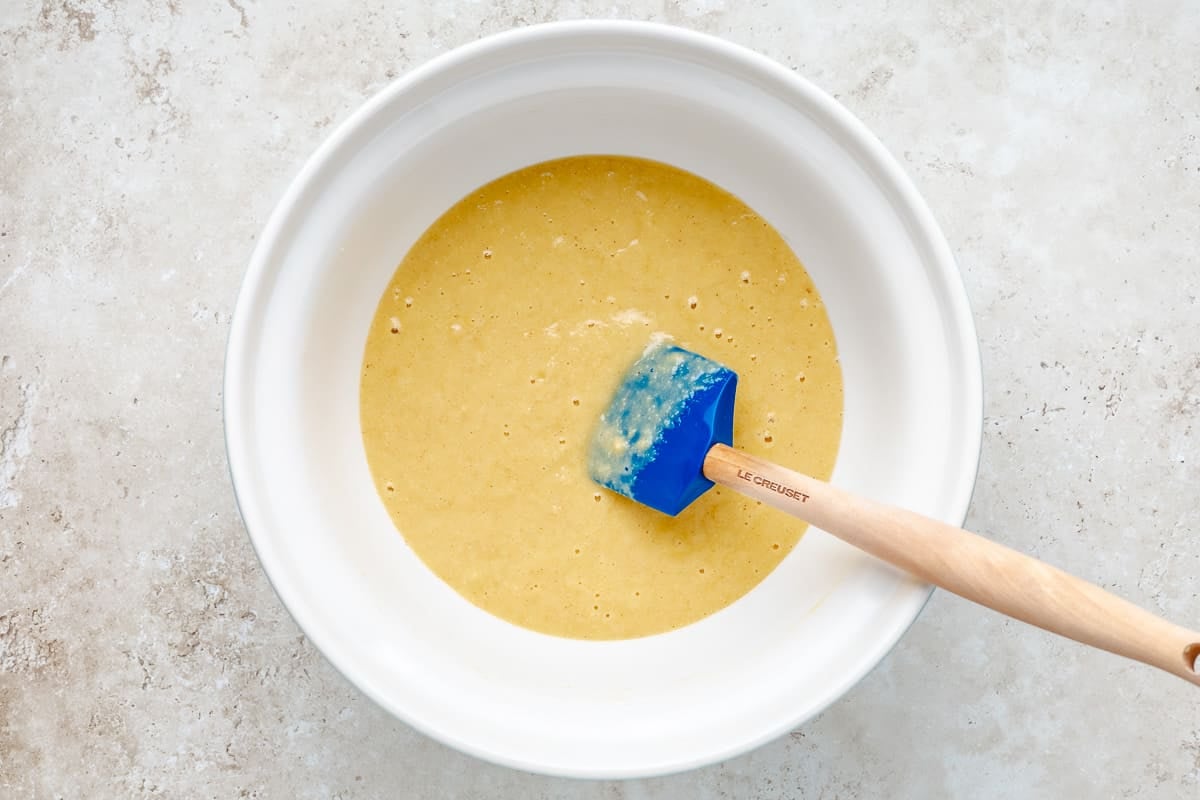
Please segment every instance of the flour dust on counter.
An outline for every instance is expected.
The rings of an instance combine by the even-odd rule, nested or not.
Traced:
[[[665,164],[627,157],[581,156],[535,165],[500,178],[467,196],[438,219],[407,253],[380,300],[368,337],[361,376],[361,424],[366,455],[380,496],[401,536],[432,571],[478,607],[515,624],[551,635],[588,639],[632,638],[669,631],[702,619],[746,595],[789,553],[805,526],[719,487],[673,518],[598,488],[586,474],[588,439],[620,379],[653,337],[665,337],[724,363],[740,375],[735,431],[739,447],[826,478],[832,471],[841,434],[843,391],[833,332],[816,287],[793,252],[773,228],[740,200],[704,179]]]

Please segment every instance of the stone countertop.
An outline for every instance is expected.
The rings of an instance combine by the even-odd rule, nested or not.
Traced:
[[[332,126],[397,74],[451,47],[512,26],[587,15],[656,19],[718,34],[771,55],[835,95],[874,130],[916,180],[955,250],[977,319],[986,379],[986,432],[970,526],[1070,569],[1177,621],[1200,624],[1200,430],[1200,32],[1200,7],[1193,1],[1059,5],[1044,3],[846,4],[740,3],[706,0],[371,2],[8,0],[0,5],[0,798],[240,798],[511,797],[515,798],[1194,797],[1200,792],[1200,692],[1175,678],[1048,636],[939,592],[895,652],[844,699],[810,724],[740,759],[670,778],[594,784],[526,775],[464,757],[389,718],[330,668],[283,611],[258,565],[236,511],[226,471],[221,424],[222,357],[236,292],[256,236],[287,182]]]

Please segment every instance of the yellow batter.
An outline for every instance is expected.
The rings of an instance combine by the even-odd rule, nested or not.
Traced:
[[[405,257],[379,304],[366,344],[361,384],[361,421],[367,457],[381,497],[405,540],[432,570],[473,603],[514,624],[550,634],[585,639],[629,638],[663,632],[700,620],[741,597],[765,577],[800,539],[804,525],[718,486],[673,519],[595,486],[585,473],[588,438],[622,376],[656,333],[727,365],[739,374],[734,444],[824,479],[833,468],[842,426],[842,383],[834,339],[823,305],[805,270],[777,232],[739,200],[703,179],[660,163],[621,157],[586,156],[539,164],[503,177],[466,197],[435,222]]]

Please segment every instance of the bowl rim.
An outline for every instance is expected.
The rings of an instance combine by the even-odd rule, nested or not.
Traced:
[[[733,742],[720,749],[658,765],[655,769],[609,767],[565,770],[477,745],[411,714],[354,677],[354,670],[299,618],[275,578],[254,531],[266,524],[255,497],[239,488],[239,476],[251,474],[253,455],[244,435],[245,422],[237,412],[249,390],[239,382],[253,329],[253,310],[263,303],[271,282],[270,261],[286,223],[294,213],[309,183],[352,134],[382,109],[419,83],[476,59],[537,40],[585,36],[639,37],[648,42],[707,50],[819,109],[847,138],[849,142],[896,194],[896,204],[911,215],[917,237],[928,247],[928,266],[947,289],[943,311],[961,336],[958,356],[962,369],[964,408],[978,423],[961,432],[960,449],[967,467],[950,490],[946,522],[962,525],[970,507],[982,453],[983,415],[983,378],[978,336],[965,287],[948,243],[923,197],[895,158],[865,124],[824,90],[766,55],[714,35],[662,23],[627,20],[592,19],[548,22],[502,31],[448,50],[404,72],[370,97],[338,125],[309,156],[276,203],[254,247],[237,296],[225,350],[222,411],[227,464],[236,504],[253,549],[266,577],[287,613],[328,663],[352,685],[393,716],[427,736],[467,754],[511,768],[566,777],[619,779],[675,774],[750,752],[822,713],[878,666],[906,633],[932,597],[933,587],[925,584],[907,623],[897,626],[888,637],[880,639],[874,656],[863,659],[861,668],[843,675],[838,687],[804,717],[783,728],[767,730],[750,740]]]

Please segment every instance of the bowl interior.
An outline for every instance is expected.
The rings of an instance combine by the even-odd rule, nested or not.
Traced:
[[[974,480],[981,422],[978,353],[963,294],[944,242],[920,200],[883,149],[838,105],[785,70],[730,44],[655,25],[581,23],[546,26],[505,34],[443,57],[397,82],[341,127],[312,159],[276,211],[255,255],[234,321],[226,384],[227,432],[235,485],[250,534],[276,590],[305,631],[342,672],[379,703],[432,736],[490,760],[538,771],[579,776],[649,775],[691,767],[744,751],[808,719],[846,691],[886,653],[920,611],[929,588],[813,529],[762,585],[724,611],[675,633],[628,641],[594,643],[559,639],[516,628],[473,607],[429,572],[395,531],[370,480],[358,423],[358,377],[368,323],[396,265],[426,227],[463,195],[501,174],[536,162],[579,153],[625,154],[661,160],[703,176],[742,198],[780,231],[806,266],[828,305],[844,370],[846,413],[836,484],[955,523],[961,522]]]

